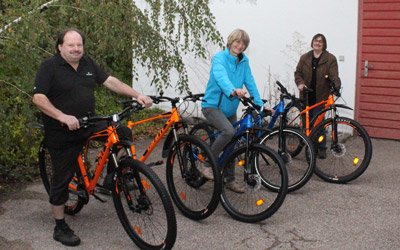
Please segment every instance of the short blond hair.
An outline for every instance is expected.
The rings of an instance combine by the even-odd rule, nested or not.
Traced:
[[[228,35],[227,47],[230,48],[231,44],[235,41],[242,41],[245,45],[245,49],[248,47],[250,40],[249,36],[244,30],[240,29],[235,29],[235,30],[231,32],[229,36]]]

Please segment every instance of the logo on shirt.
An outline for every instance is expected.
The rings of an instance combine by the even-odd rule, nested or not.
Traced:
[[[87,76],[91,76],[94,75],[90,72],[87,72],[86,75]]]

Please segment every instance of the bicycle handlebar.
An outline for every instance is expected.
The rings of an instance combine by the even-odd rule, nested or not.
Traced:
[[[336,96],[339,97],[341,96],[340,89],[338,89],[336,88],[334,79],[330,79],[327,74],[325,77],[325,78],[328,82],[330,85],[330,92]]]
[[[242,97],[238,99],[247,107],[251,109],[251,111],[255,111],[260,115],[263,117],[271,116],[272,114],[272,112],[270,110],[266,109],[265,108],[261,110],[261,107],[253,102],[253,97]]]
[[[278,86],[278,88],[282,94],[281,95],[281,99],[289,99],[293,101],[297,100],[296,99],[295,95],[289,93],[287,89],[278,81],[276,81],[276,83]]]
[[[193,94],[190,92],[187,93],[190,95],[183,97],[183,100],[186,100],[194,102],[198,101],[202,101],[206,102],[206,100],[201,99],[204,97],[204,93]]]
[[[132,111],[133,112],[136,112],[142,109],[144,109],[144,107],[135,100],[128,100],[122,102],[124,108],[121,112],[109,115],[89,116],[78,118],[79,123],[81,128],[86,128],[95,124],[96,123],[101,121],[114,122],[116,123],[119,122],[130,115]]]
[[[177,102],[178,103],[182,101],[190,101],[194,102],[199,101],[206,101],[201,98],[205,96],[204,95],[203,93],[196,94],[192,94],[191,92],[188,93],[190,94],[184,97],[174,97],[174,98],[161,95],[159,96],[149,96],[153,101],[156,105],[157,104],[161,102],[172,102],[170,103],[174,106]]]

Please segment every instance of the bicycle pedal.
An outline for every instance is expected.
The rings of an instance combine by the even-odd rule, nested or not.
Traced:
[[[95,191],[99,193],[107,195],[111,195],[112,193],[112,191],[108,189],[98,185],[97,187],[96,185]]]
[[[149,164],[146,165],[149,167],[153,167],[154,166],[161,165],[165,162],[163,160],[159,160],[159,161],[149,163]]]
[[[103,203],[106,203],[108,201],[104,200],[95,194],[93,194],[93,198],[94,197],[98,200]]]

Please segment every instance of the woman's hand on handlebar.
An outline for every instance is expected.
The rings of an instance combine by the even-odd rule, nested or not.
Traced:
[[[306,89],[306,85],[304,84],[300,84],[297,86],[299,91],[303,91],[304,89],[305,87]]]
[[[231,96],[236,96],[240,98],[245,96],[247,93],[247,91],[243,89],[235,89],[231,94]]]

